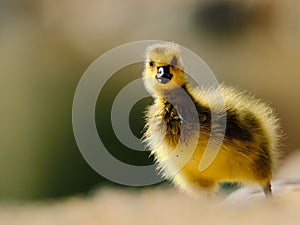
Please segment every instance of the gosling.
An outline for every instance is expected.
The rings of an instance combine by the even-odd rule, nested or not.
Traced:
[[[280,154],[278,147],[281,136],[280,126],[278,120],[270,106],[249,94],[223,84],[219,85],[224,101],[223,105],[218,105],[218,101],[214,101],[214,106],[210,105],[207,96],[211,99],[218,98],[215,88],[209,88],[204,94],[203,87],[197,87],[185,73],[179,47],[176,43],[153,44],[146,49],[146,55],[143,78],[145,88],[154,97],[154,103],[146,110],[146,125],[143,139],[148,145],[163,176],[168,179],[181,190],[193,194],[205,193],[211,196],[217,192],[220,183],[229,182],[244,184],[257,184],[261,186],[266,196],[272,196],[271,185],[270,181],[277,165]],[[216,121],[222,121],[221,117],[225,115],[226,125],[224,136],[217,154],[208,167],[203,170],[198,170],[212,131],[212,112],[219,116]],[[212,138],[218,138],[218,135],[213,135]]]

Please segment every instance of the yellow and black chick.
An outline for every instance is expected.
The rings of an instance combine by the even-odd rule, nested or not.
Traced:
[[[218,98],[213,87],[204,93],[202,87],[195,86],[189,77],[185,74],[179,46],[174,43],[163,43],[149,46],[146,50],[146,57],[143,78],[145,87],[154,99],[154,103],[147,109],[146,116],[147,124],[144,139],[154,156],[159,169],[166,178],[171,180],[180,190],[195,194],[203,192],[209,195],[215,194],[221,182],[235,182],[243,184],[260,184],[266,196],[272,196],[271,183],[272,174],[277,165],[280,154],[278,147],[281,136],[281,132],[278,120],[273,111],[268,105],[248,94],[222,84],[218,87],[223,96],[224,104],[218,108],[219,101],[215,101],[213,107],[209,103],[207,96],[211,99]],[[212,113],[219,114],[221,121],[225,114],[226,122],[225,135],[218,152],[215,158],[205,170],[199,170],[199,165],[208,143],[213,126],[212,121]],[[180,166],[180,158],[186,159],[184,165]],[[173,173],[175,167],[179,170]],[[218,134],[211,137],[218,138]]]

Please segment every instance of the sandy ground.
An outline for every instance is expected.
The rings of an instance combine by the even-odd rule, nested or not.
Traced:
[[[113,189],[102,189],[97,191],[89,197],[82,197],[76,196],[57,201],[34,203],[27,203],[20,205],[6,205],[2,204],[0,207],[0,224],[19,225],[74,225],[85,224],[94,225],[105,224],[105,225],[114,224],[218,224],[299,224],[300,216],[300,150],[287,159],[273,182],[274,195],[273,199],[264,199],[262,193],[255,188],[245,187],[234,192],[224,199],[193,198],[184,194],[180,193],[173,188],[163,188],[161,187],[151,188],[141,191],[133,191]]]

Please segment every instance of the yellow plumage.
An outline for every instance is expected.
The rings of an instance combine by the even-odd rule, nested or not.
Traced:
[[[149,107],[146,114],[147,123],[144,138],[154,155],[159,168],[166,177],[182,190],[192,193],[205,192],[210,194],[216,191],[220,182],[256,183],[261,185],[266,195],[271,194],[270,181],[279,157],[278,145],[281,135],[278,120],[269,106],[245,92],[223,85],[219,85],[224,98],[226,117],[226,127],[225,136],[220,149],[214,161],[203,171],[199,171],[199,165],[211,134],[211,112],[215,112],[222,119],[222,108],[215,88],[210,88],[204,93],[200,87],[193,86],[184,72],[179,47],[175,44],[169,43],[167,44],[157,44],[149,47],[146,51],[146,62],[143,74],[144,82],[146,88],[156,101]],[[192,107],[194,106],[197,113],[197,119],[193,116]],[[193,102],[193,106],[189,105],[189,101]],[[206,97],[209,96],[209,103]]]

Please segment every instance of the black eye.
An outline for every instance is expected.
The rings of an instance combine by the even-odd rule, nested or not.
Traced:
[[[155,63],[151,60],[149,63],[149,65],[151,68],[154,64]]]

